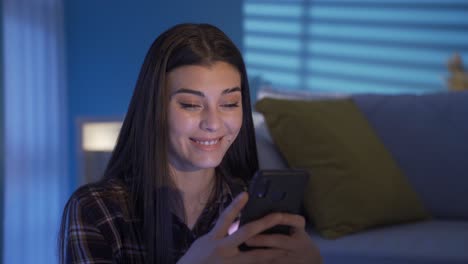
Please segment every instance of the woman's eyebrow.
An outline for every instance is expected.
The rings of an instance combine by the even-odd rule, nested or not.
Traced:
[[[222,93],[222,94],[226,94],[235,92],[239,91],[237,92],[241,92],[241,88],[239,87],[232,87],[234,88],[229,88],[224,90]]]
[[[205,97],[204,93],[196,90],[185,88],[181,88],[177,90],[170,95],[173,96],[180,93],[184,93],[193,94],[201,97]]]
[[[179,89],[170,95],[172,96],[176,95],[174,94],[185,93],[192,94],[201,97],[205,97],[205,95],[203,92],[196,90],[185,88],[181,88]],[[232,87],[234,88],[229,88],[222,91],[222,94],[227,94],[235,92],[241,92],[241,88],[239,87]]]

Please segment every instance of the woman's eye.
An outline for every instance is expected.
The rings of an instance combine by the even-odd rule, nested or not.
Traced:
[[[200,105],[187,103],[180,103],[181,107],[184,109],[197,109],[201,107]]]
[[[237,102],[235,103],[224,104],[222,105],[223,107],[232,108],[239,107],[239,103]]]

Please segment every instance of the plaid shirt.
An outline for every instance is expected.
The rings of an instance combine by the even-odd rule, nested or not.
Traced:
[[[145,249],[141,232],[142,221],[131,214],[129,195],[122,180],[112,179],[100,184],[89,184],[79,188],[71,197],[66,208],[67,214],[65,257],[67,263],[144,263]],[[220,213],[232,200],[235,192],[241,191],[243,186],[228,184],[224,181],[219,181],[217,188],[217,197],[201,214],[192,230],[191,230],[173,213],[174,257],[175,261],[182,257],[196,239],[210,231],[214,225]]]

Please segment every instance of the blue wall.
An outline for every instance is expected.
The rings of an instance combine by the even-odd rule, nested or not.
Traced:
[[[182,0],[160,1],[82,0],[78,1],[65,1],[65,24],[66,36],[68,100],[70,167],[70,192],[77,187],[77,123],[80,118],[92,118],[123,117],[126,111],[140,67],[147,50],[154,39],[163,31],[176,23],[187,22],[207,22],[218,26],[230,36],[240,49],[242,49],[242,1],[220,1],[214,0],[198,1]]]

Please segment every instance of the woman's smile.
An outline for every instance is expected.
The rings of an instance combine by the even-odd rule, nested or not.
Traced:
[[[208,139],[194,138],[190,138],[190,139],[193,143],[194,146],[202,150],[207,151],[211,151],[215,150],[219,148],[221,144],[221,139],[222,141],[223,137],[219,137],[219,138]]]

